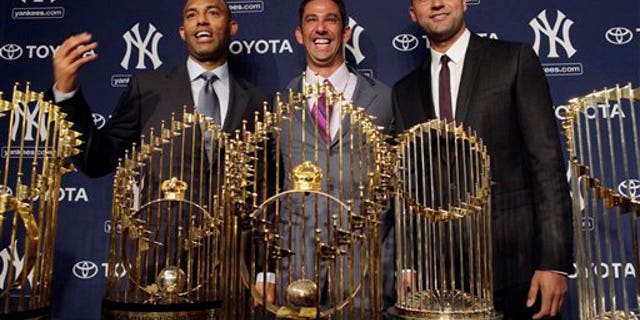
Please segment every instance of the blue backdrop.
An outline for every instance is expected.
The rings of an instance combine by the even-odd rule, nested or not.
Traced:
[[[183,1],[172,0],[142,1],[1,0],[0,5],[0,90],[9,93],[14,82],[31,81],[35,90],[44,91],[52,85],[51,58],[59,44],[71,34],[89,31],[99,43],[99,59],[82,70],[81,77],[82,88],[92,104],[97,125],[104,124],[130,76],[141,71],[184,62],[187,54],[178,35]],[[468,0],[467,24],[472,31],[488,37],[526,42],[534,46],[545,68],[551,88],[559,120],[567,100],[595,89],[620,83],[640,84],[640,2],[636,0],[605,1],[587,0],[554,1]],[[54,317],[61,319],[97,319],[104,290],[111,200],[111,177],[93,180],[74,173],[63,180],[55,261],[53,296]],[[270,92],[282,87],[304,68],[304,49],[295,42],[294,30],[297,25],[297,0],[229,1],[239,25],[239,33],[230,46],[232,67],[246,78]],[[354,36],[348,47],[347,58],[351,64],[390,85],[423,61],[427,46],[422,33],[408,18],[408,1],[368,0],[346,0]],[[607,266],[608,272],[602,277],[635,278],[636,272],[630,259]],[[602,106],[593,111],[594,117],[620,117],[614,106]],[[576,293],[572,286],[566,310],[569,319],[575,319]],[[0,260],[2,268],[12,267]]]

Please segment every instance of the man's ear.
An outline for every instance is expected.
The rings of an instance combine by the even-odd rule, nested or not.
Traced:
[[[343,31],[343,43],[346,43],[351,40],[352,34],[352,30],[351,28],[347,26]]]
[[[230,35],[231,37],[235,37],[238,31],[239,25],[238,27],[238,23],[234,20],[230,20],[229,23]]]
[[[300,27],[297,27],[295,31],[295,37],[297,42],[302,45],[304,44],[303,39],[304,41],[302,31]]]
[[[179,28],[179,32],[180,38],[184,41],[186,38],[184,31],[184,26],[180,26]]]
[[[409,15],[412,22],[417,23],[418,23],[418,20],[414,10],[414,7],[412,6],[410,6],[409,11]],[[466,1],[465,2],[466,4]]]

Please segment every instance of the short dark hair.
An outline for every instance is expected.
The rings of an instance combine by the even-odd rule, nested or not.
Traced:
[[[342,24],[344,29],[348,24],[348,21],[347,16],[346,7],[343,0],[330,0],[332,1],[339,7],[340,15]],[[300,24],[301,26],[303,21],[302,21],[304,13],[304,10],[307,4],[314,0],[302,0],[302,1],[299,8],[299,18]]]

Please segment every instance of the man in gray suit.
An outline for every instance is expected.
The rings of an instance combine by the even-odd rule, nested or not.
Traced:
[[[363,108],[366,113],[374,117],[377,125],[384,127],[385,133],[389,132],[392,121],[392,113],[389,87],[379,81],[365,76],[345,63],[344,44],[351,39],[351,31],[347,24],[347,16],[345,6],[342,0],[303,0],[299,7],[300,24],[295,31],[296,40],[304,46],[307,65],[305,70],[306,82],[310,84],[321,83],[330,84],[335,91],[342,93],[345,99],[353,101],[356,106]],[[361,181],[361,168],[354,168],[358,173],[350,174],[349,166],[359,161],[349,149],[349,122],[344,119],[335,105],[327,114],[320,106],[322,98],[315,97],[303,104],[304,111],[295,114],[284,127],[291,125],[292,130],[281,130],[281,157],[285,174],[290,174],[294,168],[306,160],[310,160],[316,164],[324,171],[323,190],[338,198],[347,197],[348,191],[367,181]],[[303,196],[290,202],[284,201],[283,206],[293,206],[293,225],[302,225],[303,230],[289,228],[285,236],[294,239],[293,249],[308,248],[314,245],[314,225],[323,230],[329,229],[332,222],[327,220],[327,198],[316,201],[314,196]],[[308,253],[304,260],[297,254],[288,263],[296,264],[293,268],[294,278],[305,277],[305,271],[300,271],[306,265],[306,278],[310,278],[313,255]],[[302,75],[291,80],[287,87],[295,92],[302,92]],[[283,180],[283,190],[288,190],[292,187],[288,178]],[[334,213],[340,212],[339,206],[332,202],[329,209]],[[392,257],[389,253],[386,267],[392,271]],[[262,279],[259,274],[257,286],[259,292],[262,287]],[[383,237],[389,234],[388,228],[383,228]],[[343,173],[338,169],[341,165],[345,168]],[[281,273],[288,273],[284,265]],[[324,288],[321,279],[320,287],[321,293]],[[324,268],[319,272],[324,276]],[[318,118],[322,112],[322,119]],[[314,216],[319,217],[316,222]],[[320,213],[315,215],[317,209]]]
[[[133,77],[105,127],[99,130],[94,126],[90,108],[78,85],[77,74],[85,64],[95,60],[99,56],[86,54],[97,47],[97,42],[92,42],[92,34],[84,33],[69,37],[60,47],[54,58],[53,65],[55,84],[49,95],[69,116],[76,129],[83,134],[82,139],[86,142],[82,153],[76,157],[75,162],[81,170],[91,177],[103,176],[113,171],[127,149],[151,128],[160,128],[161,122],[170,120],[172,113],[181,114],[183,106],[196,106],[204,90],[212,87],[216,97],[218,109],[213,117],[225,132],[231,133],[242,127],[242,121],[247,120],[252,127],[255,111],[259,110],[267,96],[259,88],[235,76],[229,69],[227,62],[227,50],[231,37],[236,34],[238,26],[231,16],[230,10],[223,0],[187,0],[183,12],[183,23],[178,31],[189,53],[188,59],[182,64],[141,74]],[[202,76],[205,72],[214,74],[216,78],[209,82]]]

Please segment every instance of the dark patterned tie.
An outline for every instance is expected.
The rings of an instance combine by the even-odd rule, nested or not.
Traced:
[[[322,93],[317,100],[317,104],[312,107],[312,113],[318,125],[318,130],[320,135],[327,143],[331,141],[331,135],[329,125],[331,117],[333,105],[327,106],[326,102],[326,98],[325,85],[331,87],[331,84],[328,79],[325,79],[323,83]]]
[[[440,119],[447,121],[453,121],[452,109],[450,79],[450,71],[448,66],[448,62],[452,60],[446,55],[441,56],[441,69],[439,75],[439,101]]]

